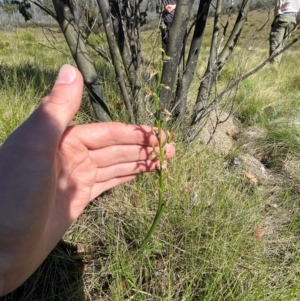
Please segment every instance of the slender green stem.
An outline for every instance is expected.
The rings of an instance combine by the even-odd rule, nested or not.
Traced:
[[[161,111],[159,98],[155,93],[154,97],[156,110],[156,119],[157,135],[159,147],[158,159],[159,159],[158,173],[159,179],[159,189],[158,187],[159,194],[157,211],[151,226],[148,232],[141,245],[141,248],[143,248],[147,245],[159,222],[161,218],[164,208],[163,194],[164,190],[164,189],[163,166],[165,158],[164,153],[164,147],[162,139],[162,128]]]

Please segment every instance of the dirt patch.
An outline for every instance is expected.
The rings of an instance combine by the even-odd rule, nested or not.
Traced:
[[[212,111],[208,118],[199,136],[200,141],[208,146],[212,151],[216,153],[227,154],[234,148],[236,144],[236,140],[241,131],[241,125],[239,121],[234,117],[225,112]]]

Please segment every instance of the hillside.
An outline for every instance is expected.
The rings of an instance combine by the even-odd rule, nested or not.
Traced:
[[[218,108],[222,120],[216,129],[212,114],[198,137],[188,144],[179,133],[175,133],[177,153],[165,173],[164,201],[166,205],[163,217],[146,250],[142,250],[138,247],[149,229],[157,206],[158,184],[156,174],[141,175],[136,181],[106,192],[91,203],[39,269],[22,287],[2,300],[150,300],[183,300],[298,301],[300,291],[300,204],[299,200],[300,184],[300,127],[300,100],[299,47],[298,42],[284,54],[281,65],[277,68],[266,66],[238,85],[238,90],[227,94],[225,105]],[[31,114],[44,95],[50,91],[60,66],[65,63],[74,64],[67,47],[57,29],[46,31],[48,40],[39,28],[0,31],[0,144]],[[265,10],[250,13],[238,50],[231,63],[222,69],[217,88],[222,88],[235,79],[250,71],[268,57],[268,34],[271,20],[259,31],[268,15]],[[116,82],[113,76],[103,83],[105,94],[111,101],[109,105],[115,116],[122,118],[122,104],[116,93]],[[86,92],[81,109],[73,123],[93,122]],[[197,70],[199,74],[206,68],[204,64],[209,44],[208,36],[203,43],[203,55]],[[100,59],[96,64],[99,73],[110,72]],[[196,83],[189,96],[192,101],[197,89]],[[152,31],[143,33],[151,44]],[[292,36],[299,35],[299,28]],[[210,20],[208,31],[213,26]]]

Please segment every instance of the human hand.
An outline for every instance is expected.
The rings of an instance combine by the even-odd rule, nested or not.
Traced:
[[[159,144],[150,126],[127,125],[120,123],[102,123],[73,126],[68,126],[73,117],[79,109],[83,87],[82,77],[78,70],[65,64],[61,69],[57,80],[50,94],[44,98],[35,112],[9,137],[0,150],[0,296],[11,291],[20,285],[33,273],[59,241],[75,219],[79,216],[89,202],[104,191],[122,183],[132,180],[139,173],[155,170],[158,163],[157,159],[150,160],[154,148]],[[175,152],[174,145],[165,145],[166,158],[171,158]]]
[[[165,6],[165,10],[169,13],[170,13],[175,10],[176,6],[176,4],[172,5],[173,4],[169,4]]]

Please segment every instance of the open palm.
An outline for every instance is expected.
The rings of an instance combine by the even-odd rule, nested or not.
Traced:
[[[138,126],[119,123],[103,123],[69,126],[70,122],[78,110],[81,102],[83,83],[82,77],[77,69],[67,65],[62,67],[57,80],[51,92],[42,101],[36,111],[9,137],[0,150],[0,296],[9,292],[24,282],[38,267],[91,200],[106,190],[125,182],[132,180],[138,173],[154,170],[157,164],[157,159],[150,160],[153,149],[157,148],[158,142],[150,126]],[[174,145],[166,145],[166,157],[172,157],[175,152]]]

